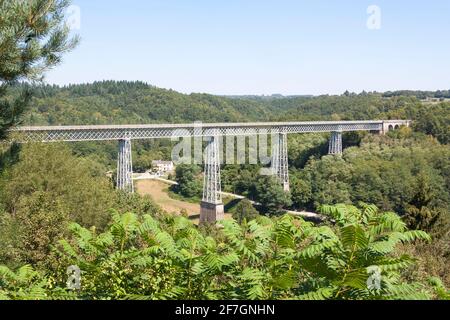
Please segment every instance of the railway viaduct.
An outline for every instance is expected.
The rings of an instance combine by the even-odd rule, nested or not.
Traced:
[[[43,126],[19,127],[11,130],[12,139],[20,143],[41,142],[107,141],[118,140],[117,183],[117,188],[127,192],[133,192],[131,144],[133,140],[167,138],[185,138],[198,137],[208,141],[205,152],[203,194],[200,216],[200,222],[214,222],[223,218],[224,210],[221,193],[219,141],[221,137],[255,136],[271,134],[275,139],[272,143],[271,171],[279,180],[285,191],[289,191],[287,139],[288,134],[305,133],[332,132],[329,144],[329,154],[342,154],[342,132],[367,131],[383,134],[403,126],[410,126],[411,120],[374,120],[372,121],[326,121],[304,122],[265,122],[243,123],[212,123],[199,125],[193,124],[161,124],[139,125],[101,125],[79,126]]]

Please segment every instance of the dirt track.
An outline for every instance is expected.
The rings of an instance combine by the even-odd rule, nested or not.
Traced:
[[[194,223],[198,223],[200,214],[200,204],[196,204],[174,199],[170,198],[167,192],[167,190],[170,185],[164,182],[156,180],[137,180],[136,183],[137,193],[144,195],[150,195],[158,205],[162,207],[167,212],[176,214],[180,214],[182,209],[186,209],[190,218]],[[225,219],[231,219],[231,214],[225,214]]]
[[[140,194],[146,194],[151,196],[155,201],[158,204],[167,212],[172,213],[180,214],[182,209],[186,209],[189,215],[199,215],[200,211],[200,205],[170,198],[167,192],[169,185],[163,182],[154,180],[139,180],[136,184],[137,189]]]

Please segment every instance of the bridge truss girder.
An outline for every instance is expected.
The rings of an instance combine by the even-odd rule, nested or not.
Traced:
[[[139,125],[95,126],[67,126],[45,127],[20,127],[13,130],[11,139],[21,142],[91,141],[97,141],[131,139],[168,138],[197,137],[224,136],[251,136],[265,134],[330,132],[337,131],[383,131],[383,121],[346,121],[328,122],[297,122],[275,123],[235,123],[203,124],[200,126],[195,124],[161,125]]]

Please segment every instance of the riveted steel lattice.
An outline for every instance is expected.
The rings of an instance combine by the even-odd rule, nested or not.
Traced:
[[[197,137],[240,136],[249,136],[271,134],[283,134],[281,149],[277,149],[278,155],[274,164],[276,173],[286,188],[289,188],[287,157],[286,134],[295,133],[334,132],[330,144],[330,153],[342,153],[342,132],[351,131],[373,131],[384,132],[387,125],[409,126],[410,120],[390,120],[384,121],[376,120],[374,121],[331,121],[309,122],[278,122],[252,123],[172,124],[132,125],[69,126],[21,127],[11,130],[10,140],[22,143],[33,142],[84,141],[96,141],[119,140],[119,151],[117,184],[118,188],[133,193],[131,150],[131,140],[138,139]],[[219,156],[217,139],[213,138],[207,151],[207,157],[209,161],[205,167],[205,181],[203,198],[206,203],[221,203],[220,184],[220,167]]]
[[[133,172],[132,167],[131,141],[131,140],[127,139],[123,139],[119,141],[119,146],[117,166],[117,189],[122,190],[129,193],[133,193],[134,189],[132,177]]]
[[[285,192],[290,190],[289,182],[288,161],[287,136],[287,134],[277,134],[272,136],[273,141],[272,146],[272,161],[271,166],[272,174],[277,177],[277,178],[283,186]]]
[[[203,193],[203,197],[202,201],[207,203],[214,204],[222,204],[221,188],[220,167],[219,140],[217,136],[212,136],[206,147],[205,152],[204,176]]]
[[[336,132],[332,132],[331,137],[329,143],[329,154],[337,155],[342,154],[343,149],[342,148],[342,132],[338,131]]]
[[[265,134],[268,132],[277,133],[299,133],[345,131],[377,131],[381,132],[383,129],[383,121],[335,121],[329,122],[323,121],[321,122],[308,122],[254,123],[228,123],[206,124],[199,126],[199,124],[166,124],[144,125],[117,125],[95,126],[67,126],[45,127],[20,127],[13,130],[13,139],[19,142],[43,142],[66,141],[87,141],[133,139],[166,138],[187,137],[230,136]],[[398,120],[396,123],[400,125],[410,123],[405,120]]]

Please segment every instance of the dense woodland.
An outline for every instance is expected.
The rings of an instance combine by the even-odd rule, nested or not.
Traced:
[[[202,94],[187,95],[153,87],[141,82],[108,82],[65,87],[41,86],[31,88],[33,95],[28,112],[23,116],[22,124],[33,125],[188,122],[200,120],[206,122],[241,121],[381,119],[400,118],[414,120],[413,128],[402,128],[385,136],[368,133],[344,134],[345,149],[342,156],[327,156],[328,134],[290,135],[288,141],[291,191],[287,196],[274,178],[259,175],[260,165],[225,165],[222,169],[223,190],[244,195],[263,204],[255,208],[245,199],[235,208],[234,221],[227,221],[218,229],[212,226],[196,227],[188,219],[163,212],[149,197],[127,196],[114,190],[114,183],[104,173],[115,168],[117,145],[109,142],[61,144],[2,145],[0,190],[0,265],[0,297],[7,299],[37,298],[128,299],[224,298],[253,299],[425,299],[448,298],[450,253],[450,102],[427,103],[414,96],[387,96],[379,93],[345,94],[341,96],[255,98],[251,97],[221,97]],[[134,142],[134,167],[136,171],[148,169],[152,159],[170,159],[172,142],[159,140]],[[198,198],[201,191],[201,166],[184,165],[178,167],[175,178],[180,184],[174,191],[187,198]],[[83,271],[83,289],[75,292],[65,289],[66,267],[77,264]],[[330,219],[318,225],[285,215],[284,209],[318,211]],[[382,273],[382,290],[367,290],[367,268],[378,264]],[[20,86],[10,91],[12,98]]]

